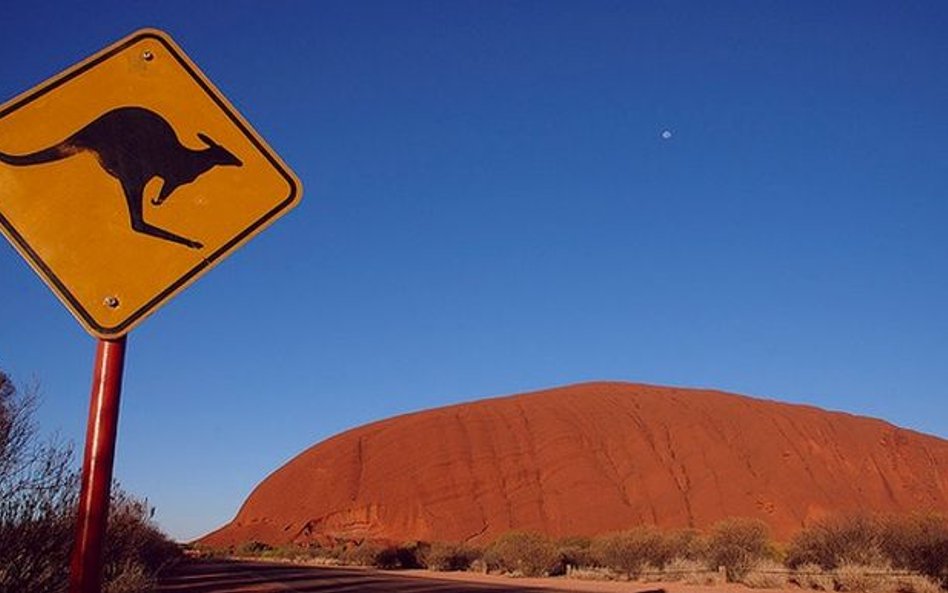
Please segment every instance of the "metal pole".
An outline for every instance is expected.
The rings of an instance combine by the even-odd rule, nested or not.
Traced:
[[[102,553],[108,515],[126,343],[126,336],[113,340],[99,340],[97,346],[83,463],[80,496],[78,511],[75,544],[72,552],[69,593],[100,593],[102,572]]]

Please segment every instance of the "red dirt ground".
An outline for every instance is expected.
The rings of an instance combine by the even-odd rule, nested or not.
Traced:
[[[855,511],[906,512],[925,509],[948,513],[948,441],[897,427],[880,420],[713,391],[671,388],[623,383],[591,383],[452,406],[392,418],[348,431],[307,449],[259,484],[231,523],[200,540],[215,547],[254,540],[275,544],[358,539],[486,542],[509,530],[534,530],[553,536],[592,535],[646,523],[666,528],[704,527],[731,516],[757,517],[769,523],[776,538],[785,540],[807,523],[828,513]]]

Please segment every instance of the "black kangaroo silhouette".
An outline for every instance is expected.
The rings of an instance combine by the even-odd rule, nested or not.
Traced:
[[[15,166],[28,166],[57,161],[82,152],[93,152],[103,170],[120,182],[127,202],[131,225],[134,231],[197,249],[203,248],[202,244],[148,223],[143,218],[144,189],[147,183],[156,176],[163,180],[159,195],[150,201],[155,205],[161,205],[178,187],[190,183],[215,166],[242,166],[242,162],[230,152],[203,133],[196,134],[208,147],[195,150],[181,144],[172,126],[159,114],[141,107],[120,107],[103,114],[63,141],[44,149],[26,155],[12,155],[0,152],[0,162]]]

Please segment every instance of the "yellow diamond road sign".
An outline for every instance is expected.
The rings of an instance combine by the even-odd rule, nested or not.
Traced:
[[[158,307],[299,202],[301,189],[298,179],[167,34],[156,30],[141,30],[0,107],[0,229],[91,334],[107,339],[124,335]]]

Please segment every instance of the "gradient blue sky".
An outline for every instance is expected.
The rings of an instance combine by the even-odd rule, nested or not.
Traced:
[[[134,30],[149,25],[168,31],[301,177],[306,191],[300,206],[131,333],[115,476],[129,489],[152,500],[161,526],[179,539],[195,537],[229,520],[256,482],[307,446],[350,427],[399,413],[484,397],[598,379],[709,387],[873,416],[948,438],[948,233],[948,35],[948,3],[933,2],[487,2],[153,2],[16,2],[5,6],[0,29],[0,99],[8,99]],[[94,342],[7,244],[0,246],[0,366],[21,381],[40,380],[44,397],[38,417],[44,432],[83,443]]]

